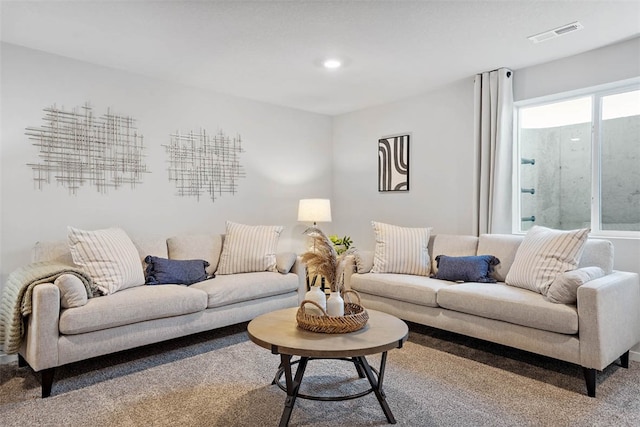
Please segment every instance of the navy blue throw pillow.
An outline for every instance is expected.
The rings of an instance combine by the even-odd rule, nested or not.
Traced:
[[[466,282],[495,283],[497,280],[490,276],[494,269],[494,266],[500,263],[499,259],[494,256],[490,255],[452,257],[444,255],[440,255],[435,258],[437,264],[438,270],[434,278],[451,281]]]
[[[174,260],[152,256],[149,255],[144,259],[147,264],[146,273],[146,285],[176,284],[181,284],[188,285],[205,280],[209,277],[204,269],[210,265],[206,260]]]

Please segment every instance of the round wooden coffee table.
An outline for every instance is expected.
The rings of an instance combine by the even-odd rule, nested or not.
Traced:
[[[391,315],[373,310],[368,310],[369,319],[365,327],[358,331],[342,334],[332,334],[316,333],[304,330],[297,326],[296,317],[297,307],[271,312],[257,317],[248,324],[248,335],[254,343],[269,350],[274,354],[279,354],[281,359],[280,366],[273,383],[277,383],[279,378],[284,372],[287,396],[279,426],[287,426],[297,397],[310,398],[315,397],[299,394],[299,390],[308,361],[315,359],[346,359],[353,362],[360,377],[367,378],[372,387],[368,392],[343,397],[347,399],[357,397],[374,392],[389,423],[395,425],[396,421],[387,403],[382,387],[388,350],[402,347],[408,336],[408,327],[403,321]],[[364,356],[382,353],[379,371],[372,369]],[[294,377],[290,366],[298,364]],[[300,356],[299,360],[292,362],[292,356]],[[338,400],[337,397],[323,400]]]

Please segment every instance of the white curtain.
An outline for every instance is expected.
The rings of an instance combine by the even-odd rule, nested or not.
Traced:
[[[474,88],[475,108],[474,115],[476,158],[476,183],[475,200],[476,210],[474,220],[474,230],[477,235],[485,233],[511,233],[512,207],[513,135],[513,73],[510,69],[503,68],[476,75]]]

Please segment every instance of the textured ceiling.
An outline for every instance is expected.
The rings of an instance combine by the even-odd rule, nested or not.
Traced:
[[[504,66],[516,69],[579,53],[638,36],[640,32],[640,1],[338,1],[75,1],[4,1],[0,3],[2,41],[85,61],[223,93],[324,114],[335,115],[405,98],[478,73]],[[579,20],[585,29],[543,43],[533,44],[526,37]],[[322,69],[318,63],[327,56],[339,56],[347,62],[344,68],[334,71]]]

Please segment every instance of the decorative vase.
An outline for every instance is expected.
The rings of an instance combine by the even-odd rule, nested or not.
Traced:
[[[339,292],[331,292],[329,298],[326,303],[326,310],[328,315],[333,317],[344,316],[344,301]]]
[[[323,290],[318,286],[311,286],[309,291],[305,295],[305,300],[309,300],[314,302],[320,305],[326,312],[327,306],[327,299],[325,294]],[[309,304],[305,309],[316,315],[324,315],[315,305]]]

